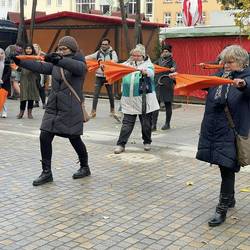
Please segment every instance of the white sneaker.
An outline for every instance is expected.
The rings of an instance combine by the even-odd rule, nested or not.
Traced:
[[[118,145],[118,147],[117,145],[114,151],[115,154],[119,154],[125,151],[125,148],[122,146]]]
[[[7,112],[3,111],[1,117],[3,118],[7,118]]]
[[[151,145],[149,144],[144,144],[144,150],[146,151],[150,151],[151,149]]]

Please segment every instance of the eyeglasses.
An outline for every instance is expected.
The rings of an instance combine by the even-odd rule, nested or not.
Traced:
[[[67,47],[60,47],[56,50],[61,51],[66,51],[70,49]]]
[[[110,44],[106,43],[104,44],[100,44],[103,46],[108,46]]]

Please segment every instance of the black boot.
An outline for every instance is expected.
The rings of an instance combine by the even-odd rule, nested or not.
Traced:
[[[229,201],[228,208],[234,208],[236,203],[236,201],[234,195],[232,195],[231,199]]]
[[[51,170],[51,161],[45,160],[40,161],[42,162],[42,168],[43,170],[41,174],[38,178],[33,181],[33,186],[37,186],[42,185],[48,182],[52,182],[53,180],[53,178]]]
[[[221,194],[219,203],[216,208],[216,211],[214,215],[209,221],[208,223],[210,227],[215,227],[220,225],[226,220],[226,216],[229,204],[229,202],[232,198],[232,195],[226,194]]]
[[[163,130],[167,130],[170,129],[170,124],[169,123],[165,123],[167,124],[163,125],[161,129]]]
[[[86,158],[81,158],[79,159],[80,163],[80,167],[77,172],[73,174],[72,178],[75,179],[83,178],[87,176],[91,175],[91,174],[88,164],[88,157],[84,157]]]
[[[151,129],[152,131],[156,131],[157,129],[157,123],[159,112],[159,110],[157,110],[153,112],[152,115],[152,124]]]

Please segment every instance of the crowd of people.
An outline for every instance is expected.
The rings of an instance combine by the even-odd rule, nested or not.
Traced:
[[[37,186],[53,181],[53,177],[51,168],[52,144],[53,138],[57,136],[68,138],[79,158],[80,168],[73,176],[74,179],[83,178],[91,174],[88,162],[88,153],[85,145],[81,138],[83,127],[81,106],[64,81],[68,81],[80,99],[84,100],[82,93],[84,79],[87,71],[86,59],[95,59],[99,61],[111,60],[117,63],[118,59],[116,52],[110,46],[110,40],[106,38],[102,40],[98,51],[86,57],[80,52],[78,43],[73,37],[65,36],[59,40],[56,52],[45,54],[45,62],[20,60],[16,55],[9,56],[19,68],[11,70],[10,64],[6,62],[4,50],[0,49],[0,85],[10,92],[10,79],[14,77],[14,82],[20,80],[20,112],[16,118],[22,119],[28,101],[28,118],[32,118],[33,102],[39,100],[39,91],[45,110],[41,126],[40,141],[42,172],[40,176],[34,180],[33,185]],[[248,137],[250,128],[250,78],[249,57],[247,51],[238,45],[226,46],[220,54],[220,64],[224,65],[222,70],[218,71],[216,75],[222,77],[232,79],[232,84],[222,85],[207,89],[208,93],[206,101],[204,117],[201,126],[197,155],[196,159],[213,164],[218,165],[220,171],[221,179],[219,202],[216,208],[215,214],[207,224],[212,227],[222,224],[225,220],[228,209],[234,207],[236,203],[235,196],[235,173],[239,172],[240,166],[237,160],[237,154],[234,131],[229,127],[225,107],[229,110],[233,119],[237,133]],[[146,52],[145,48],[142,44],[138,44],[131,50],[129,58],[123,64],[133,67],[137,70],[123,77],[121,85],[121,110],[124,115],[122,122],[120,133],[114,153],[119,154],[124,152],[126,144],[133,130],[138,115],[140,120],[144,150],[149,152],[152,140],[151,133],[156,130],[160,104],[164,102],[166,113],[165,122],[161,129],[166,130],[170,129],[170,123],[172,115],[172,104],[177,66],[173,58],[172,48],[169,44],[162,47],[160,57],[153,63],[171,69],[165,72],[155,75],[154,66]],[[96,70],[96,81],[91,116],[96,118],[97,103],[101,88],[104,84],[109,95],[111,115],[115,112],[114,101],[112,86],[108,85],[103,70],[103,65]],[[40,47],[29,44],[24,47],[23,53],[27,55],[42,54]],[[45,76],[51,76],[51,90],[45,107],[44,82]],[[5,103],[1,117],[7,117],[7,107]]]

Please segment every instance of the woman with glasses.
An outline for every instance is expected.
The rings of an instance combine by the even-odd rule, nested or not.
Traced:
[[[80,166],[79,170],[72,176],[75,179],[82,178],[91,174],[88,164],[88,154],[85,145],[81,139],[81,136],[83,132],[83,116],[81,108],[81,105],[76,98],[71,92],[63,79],[61,70],[62,68],[66,79],[76,92],[80,99],[83,99],[82,93],[82,89],[86,71],[86,65],[84,57],[79,51],[79,47],[77,42],[72,36],[65,36],[59,40],[57,52],[45,55],[45,62],[29,61],[21,61],[14,57],[13,60],[22,67],[46,75],[52,75],[52,88],[47,103],[41,126],[40,141],[40,147],[42,159],[42,173],[37,179],[33,181],[33,185],[36,186],[49,182],[53,182],[53,178],[51,169],[52,147],[52,143],[54,136],[58,136],[68,138],[79,158]]]
[[[119,154],[125,151],[125,146],[133,130],[137,116],[138,114],[141,125],[142,137],[145,151],[151,150],[151,136],[152,116],[152,112],[159,109],[159,105],[156,96],[154,82],[154,68],[152,63],[148,56],[146,56],[145,47],[141,44],[137,44],[135,48],[130,51],[130,58],[123,64],[133,67],[138,70],[123,77],[122,82],[121,110],[124,116],[117,145],[114,151],[115,154]]]
[[[208,223],[210,227],[220,226],[225,220],[228,209],[234,207],[236,202],[234,197],[235,191],[235,173],[239,171],[240,167],[237,161],[237,155],[235,141],[235,135],[233,130],[229,125],[228,119],[226,113],[225,107],[227,106],[234,122],[237,133],[243,136],[248,136],[250,128],[250,76],[249,59],[247,51],[238,45],[232,45],[225,48],[220,54],[221,62],[224,66],[224,70],[218,73],[218,76],[226,77],[233,79],[233,84],[223,85],[209,89],[206,103],[204,116],[202,121],[197,155],[196,156],[197,159],[219,166],[221,178],[219,202],[216,208],[214,216],[210,219]]]

